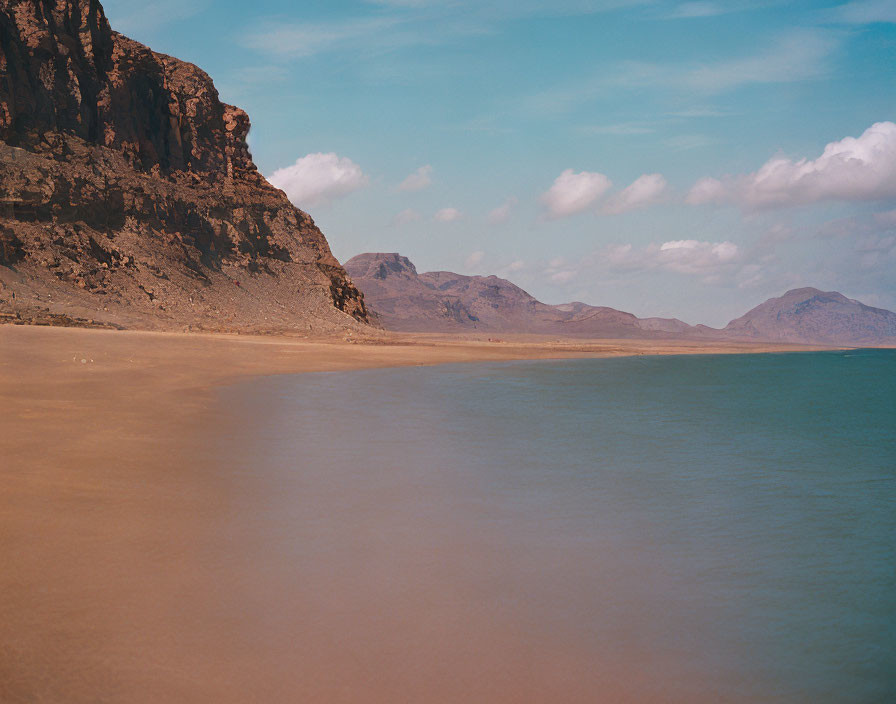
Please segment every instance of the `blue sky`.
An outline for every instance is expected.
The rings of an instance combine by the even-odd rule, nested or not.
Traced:
[[[245,108],[253,121],[250,145],[259,169],[315,218],[341,261],[363,251],[400,251],[421,269],[503,274],[546,302],[580,301],[719,326],[768,297],[805,284],[840,291],[870,304],[896,308],[896,1],[858,0],[851,2],[670,2],[643,0],[400,0],[272,2],[110,0],[104,3],[113,27],[163,52],[194,62],[211,74],[224,100]]]

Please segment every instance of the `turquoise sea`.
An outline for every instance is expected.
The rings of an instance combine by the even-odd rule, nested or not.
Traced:
[[[222,573],[228,605],[246,615],[231,636],[259,660],[259,677],[278,677],[288,700],[439,702],[443,701],[664,702],[896,702],[896,350],[812,353],[684,356],[476,364],[285,376],[253,381],[225,390],[222,401],[237,412],[220,453],[230,510],[217,539],[242,560]]]

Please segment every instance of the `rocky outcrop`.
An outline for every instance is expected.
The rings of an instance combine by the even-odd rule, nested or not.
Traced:
[[[259,175],[246,145],[250,119],[241,109],[221,103],[211,78],[195,66],[158,53],[111,30],[97,0],[0,0],[0,314],[26,320],[50,314],[142,327],[253,330],[335,329],[369,321],[362,295],[348,279],[313,220]]]
[[[544,304],[511,282],[496,276],[468,276],[442,271],[419,274],[410,260],[396,253],[365,253],[346,261],[345,267],[387,329],[400,331],[441,332],[475,331],[589,337],[625,338],[646,337],[688,337],[697,335],[696,329],[680,321],[657,318],[642,320],[631,314],[606,307],[591,306],[580,302],[558,305]]]
[[[896,344],[896,313],[884,309],[874,308],[848,298],[837,292],[825,292],[809,287],[789,291],[780,297],[770,299],[729,323],[723,331],[727,336],[750,339],[802,343],[816,343],[852,345]]]

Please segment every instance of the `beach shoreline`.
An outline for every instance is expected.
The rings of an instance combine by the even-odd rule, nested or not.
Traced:
[[[155,417],[194,412],[213,388],[255,376],[458,363],[684,354],[732,354],[811,351],[839,348],[834,346],[695,340],[585,339],[516,335],[499,338],[436,334],[378,334],[367,337],[318,338],[204,333],[186,333],[82,328],[0,325],[0,394],[3,432],[0,453],[27,463],[45,461],[25,451],[25,447],[39,448],[38,436],[85,440],[92,430],[83,426],[84,414],[89,414],[94,428],[102,426],[107,437],[114,435],[116,425],[139,414],[145,423]],[[52,454],[56,449],[43,446],[42,453]]]
[[[833,350],[833,346],[695,340],[565,339],[518,335],[499,338],[435,334],[376,334],[369,337],[318,338],[207,333],[188,333],[80,328],[0,325],[0,394],[3,432],[0,453],[27,463],[41,460],[25,451],[26,446],[39,447],[35,438],[46,435],[72,439],[91,434],[79,421],[78,409],[112,436],[124,408],[129,418],[143,409],[143,422],[159,416],[195,411],[200,398],[207,397],[212,388],[255,376],[455,363],[682,354],[731,354]]]
[[[0,480],[5,488],[0,503],[0,554],[5,568],[0,574],[0,635],[6,650],[0,661],[0,699],[6,702],[45,701],[102,701],[231,701],[217,671],[178,671],[178,661],[187,654],[167,648],[172,628],[190,628],[171,621],[179,594],[193,593],[197,570],[203,570],[202,544],[226,522],[228,500],[212,450],[247,411],[222,404],[217,388],[270,375],[454,363],[620,356],[624,355],[771,352],[822,349],[808,346],[629,340],[555,340],[515,337],[499,341],[432,335],[382,335],[356,341],[16,326],[0,326]],[[362,409],[346,408],[344,432],[350,432]],[[178,643],[191,643],[192,632],[177,630]],[[108,669],[113,652],[116,669]]]

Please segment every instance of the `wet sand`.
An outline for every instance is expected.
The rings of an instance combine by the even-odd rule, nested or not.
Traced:
[[[807,349],[795,346],[627,340],[573,341],[515,338],[500,342],[423,335],[379,338],[362,342],[0,326],[0,574],[0,702],[194,702],[291,701],[289,685],[297,673],[283,670],[297,657],[307,664],[313,682],[302,688],[318,701],[395,701],[396,692],[377,685],[391,678],[377,670],[378,654],[371,653],[368,689],[346,688],[313,641],[326,638],[330,651],[338,647],[339,633],[313,619],[305,633],[276,644],[297,655],[263,662],[249,640],[239,638],[246,619],[254,618],[252,605],[226,601],[245,590],[214,555],[236,500],[215,478],[215,459],[207,449],[248,410],[220,407],[215,389],[254,376],[440,363],[649,354],[744,352]],[[429,701],[537,701],[534,691],[513,687],[515,665],[495,653],[496,680],[506,686],[490,693],[487,681],[479,690],[430,692]],[[595,699],[593,689],[566,683],[567,701],[627,701],[625,693],[607,691]],[[556,653],[558,682],[566,668],[580,670],[576,652]],[[439,680],[422,673],[415,680],[422,691]],[[351,409],[346,409],[345,430],[351,432]],[[351,616],[376,619],[373,613]]]

